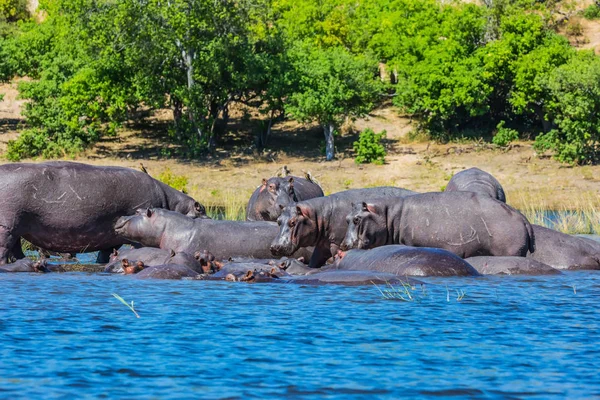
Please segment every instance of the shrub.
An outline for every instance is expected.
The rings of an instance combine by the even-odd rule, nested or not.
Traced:
[[[587,19],[591,19],[589,20],[600,18],[600,8],[596,4],[592,4],[583,11],[583,17]]]
[[[0,21],[5,20],[11,22],[28,18],[27,1],[25,0],[0,0]]]
[[[569,36],[582,36],[583,34],[583,27],[579,21],[573,21],[568,24],[566,30],[566,35]]]
[[[386,133],[385,130],[377,134],[376,135],[372,129],[368,128],[359,134],[359,140],[353,143],[353,148],[356,153],[355,161],[357,164],[370,163],[380,165],[384,164],[386,152],[385,147],[381,144],[381,140],[385,137]]]
[[[182,192],[187,193],[187,185],[189,180],[187,176],[183,175],[174,175],[170,168],[166,168],[158,177],[157,179],[162,182],[172,187],[177,190],[184,191]]]
[[[501,121],[497,126],[497,132],[494,136],[492,140],[493,143],[499,146],[504,147],[508,146],[512,142],[518,140],[519,136],[518,131],[508,128],[504,127],[505,121]]]

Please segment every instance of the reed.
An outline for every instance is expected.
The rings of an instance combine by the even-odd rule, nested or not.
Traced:
[[[250,196],[245,194],[246,193],[241,194],[232,190],[228,190],[223,192],[217,191],[212,191],[210,196],[205,204],[207,211],[207,215],[214,219],[220,219],[238,221],[243,221],[246,217],[245,209]]]
[[[122,297],[115,293],[112,293],[113,296],[122,303],[126,306],[134,313],[137,318],[140,318],[139,314],[138,314],[134,308],[134,303],[135,302],[131,301],[131,304],[127,303]]]

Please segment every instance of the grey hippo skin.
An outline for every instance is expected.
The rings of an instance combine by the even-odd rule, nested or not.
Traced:
[[[347,228],[346,217],[351,210],[353,202],[386,197],[397,199],[415,194],[416,193],[402,188],[388,187],[379,187],[366,189],[354,189],[336,193],[326,197],[316,198],[285,207],[281,215],[278,219],[279,233],[271,245],[271,250],[274,255],[281,256],[290,256],[300,248],[315,246],[314,252],[309,263],[309,267],[314,268],[321,267],[331,256],[336,254],[344,238]]]
[[[525,256],[528,251],[535,252],[533,228],[523,215],[509,206],[488,196],[471,192],[447,192],[419,194],[403,198],[382,198],[369,203],[356,203],[348,217],[349,225],[342,249],[355,248],[367,249],[392,244],[401,244],[418,247],[431,247],[445,249],[462,258],[487,255],[494,256]]]
[[[200,262],[193,256],[187,253],[177,253],[172,250],[166,250],[158,248],[146,247],[136,249],[130,249],[120,250],[112,254],[110,258],[110,263],[105,267],[104,272],[109,273],[123,273],[122,260],[128,260],[128,262],[134,265],[141,261],[147,267],[169,264],[174,264],[183,265],[199,273],[203,272]]]
[[[435,248],[417,247],[398,245],[389,245],[367,250],[354,249],[344,252],[340,251],[333,266],[340,270],[365,270],[389,273],[398,276],[416,276],[427,277],[436,276],[440,277],[455,276],[476,276],[480,274],[467,262],[449,251]]]
[[[289,176],[287,177],[273,177],[267,180],[263,178],[263,183],[253,193],[246,207],[246,219],[249,221],[276,221],[284,207],[292,203],[325,196],[320,186],[315,183],[303,178]]]
[[[481,274],[486,275],[550,275],[561,274],[560,271],[546,264],[524,257],[500,257],[481,256],[464,259],[468,262]]]
[[[446,192],[459,191],[469,191],[488,195],[493,198],[502,202],[506,202],[505,192],[499,182],[490,174],[478,168],[471,168],[461,171],[453,176],[448,183],[445,190]]]
[[[193,217],[205,216],[205,207],[188,196],[152,178],[143,172],[121,167],[98,167],[79,163],[65,162],[49,162],[37,164],[21,163],[0,165],[0,264],[6,264],[10,256],[20,259],[24,257],[20,245],[20,237],[24,238],[36,246],[55,252],[70,253],[101,251],[98,262],[107,262],[110,251],[128,242],[115,234],[113,227],[119,217],[133,214],[139,207],[163,207]]]
[[[423,283],[412,279],[382,272],[368,271],[342,270],[328,270],[308,275],[285,278],[281,278],[282,283],[288,283],[310,285],[317,285],[334,284],[351,286],[366,285],[388,285],[386,284],[396,285],[409,284],[411,285]]]
[[[600,244],[588,239],[565,234],[554,230],[537,225],[532,225],[535,233],[536,241],[536,251],[532,254],[528,254],[527,257],[558,269],[579,270],[600,270]]]
[[[175,280],[179,280],[185,278],[196,279],[201,276],[196,272],[183,265],[173,264],[168,264],[166,265],[159,265],[146,268],[132,276],[136,279],[154,279]]]
[[[277,234],[277,225],[272,222],[260,221],[252,222],[222,221],[206,219],[192,219],[178,213],[160,209],[138,210],[137,215],[120,218],[115,226],[116,232],[126,239],[150,247],[157,247],[192,254],[206,249],[211,252],[218,261],[233,257],[272,258],[269,249],[270,243]],[[308,258],[311,253],[306,251],[296,257],[304,256]]]
[[[42,273],[46,273],[51,271],[47,268],[45,260],[39,260],[35,261],[28,259],[21,259],[11,264],[7,264],[0,266],[0,272],[21,272]]]

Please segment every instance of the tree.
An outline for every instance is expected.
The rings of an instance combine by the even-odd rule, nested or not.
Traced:
[[[290,94],[285,105],[286,111],[296,119],[303,122],[316,121],[323,127],[326,145],[326,160],[331,161],[334,156],[334,134],[340,123],[348,116],[357,116],[365,114],[371,109],[380,89],[379,82],[376,78],[377,64],[364,56],[354,56],[341,47],[324,48],[305,42],[297,42],[290,52],[290,58],[293,66],[296,79],[295,91]]]

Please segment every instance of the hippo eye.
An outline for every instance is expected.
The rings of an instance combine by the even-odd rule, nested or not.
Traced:
[[[353,221],[355,225],[356,224],[359,224],[360,222],[360,218],[358,217],[354,217]]]
[[[292,220],[289,222],[289,226],[291,227],[294,227],[296,224],[296,220]]]

